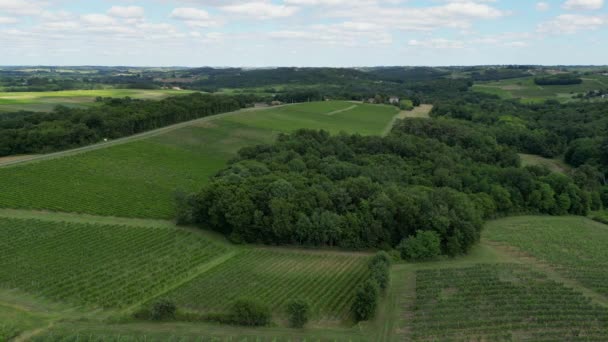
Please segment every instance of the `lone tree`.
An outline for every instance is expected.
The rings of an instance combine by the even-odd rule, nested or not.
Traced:
[[[151,314],[151,318],[158,321],[163,320],[175,319],[176,306],[173,302],[166,300],[159,300],[152,305]]]
[[[297,328],[301,328],[305,326],[309,319],[310,306],[307,301],[300,299],[296,299],[289,302],[287,306],[287,314],[288,312],[290,326]]]
[[[261,326],[268,325],[271,320],[271,315],[270,308],[266,305],[255,300],[246,298],[243,298],[236,301],[232,307],[231,318],[232,322],[237,324],[247,326]]]
[[[371,319],[375,314],[378,298],[379,293],[379,289],[378,285],[375,281],[370,279],[364,283],[358,288],[352,308],[353,313],[354,317],[357,321],[362,321]]]

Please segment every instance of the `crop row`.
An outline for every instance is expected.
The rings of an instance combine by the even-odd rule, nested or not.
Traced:
[[[138,302],[185,277],[197,266],[205,263],[226,251],[223,247],[210,243],[194,233],[169,229],[51,222],[0,218],[0,288],[17,288],[46,298],[90,306],[121,307]]]
[[[296,298],[301,298],[310,302],[313,317],[317,319],[336,320],[347,318],[354,296],[355,288],[367,273],[366,263],[367,257],[329,253],[312,253],[257,249],[244,252],[167,295],[172,300],[182,307],[199,312],[225,312],[236,299],[243,297],[255,298],[268,304],[280,315],[287,301]]]
[[[572,217],[524,217],[522,218],[512,218],[495,221],[488,225],[484,233],[488,239],[511,245],[524,252],[551,265],[564,277],[574,279],[589,288],[603,295],[608,296],[608,273],[605,268],[608,263],[608,254],[605,249],[608,244],[608,226],[584,218]]]
[[[557,332],[561,333],[563,338],[574,340],[585,337],[589,340],[608,339],[608,309],[595,304],[580,293],[550,279],[545,275],[518,264],[505,264],[489,265],[485,264],[462,268],[452,268],[416,271],[416,299],[413,307],[414,317],[411,323],[413,340],[499,340],[503,339],[530,340],[550,339]]]

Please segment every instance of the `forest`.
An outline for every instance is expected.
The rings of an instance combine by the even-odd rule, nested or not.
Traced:
[[[420,229],[436,232],[440,239],[442,253],[453,256],[466,253],[479,239],[483,220],[518,213],[566,214],[583,215],[602,206],[599,193],[583,189],[567,176],[549,172],[546,168],[532,166],[521,169],[519,158],[514,149],[498,143],[494,138],[468,124],[451,119],[408,119],[398,123],[387,137],[367,137],[343,134],[334,136],[322,131],[301,130],[291,135],[281,135],[274,144],[243,148],[236,159],[199,192],[180,202],[178,222],[193,223],[225,233],[234,242],[260,243],[280,245],[333,246],[356,249],[379,248],[393,248]]]

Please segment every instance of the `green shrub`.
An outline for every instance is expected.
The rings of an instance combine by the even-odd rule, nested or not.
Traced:
[[[268,306],[255,300],[254,299],[244,299],[240,299],[235,302],[232,308],[231,315],[231,321],[236,324],[247,326],[261,326],[268,325],[271,320],[271,312]]]
[[[307,301],[300,299],[296,299],[291,301],[287,304],[287,311],[289,318],[290,326],[297,328],[302,328],[308,322],[309,318],[310,305]]]
[[[439,235],[433,231],[424,231],[418,230],[415,236],[410,236],[402,241],[397,248],[400,251],[402,259],[415,261],[432,260],[441,254],[441,243]]]
[[[176,311],[176,306],[173,302],[166,300],[159,300],[153,304],[151,309],[150,316],[151,320],[167,320],[174,319]]]
[[[372,279],[368,279],[365,283],[361,284],[357,290],[354,302],[353,301],[352,309],[354,316],[355,320],[357,321],[370,320],[375,314],[378,300],[379,292],[378,284]]]
[[[383,290],[387,288],[390,281],[390,270],[391,258],[389,254],[383,251],[380,251],[371,259],[368,265],[370,272],[370,278],[374,280],[378,284],[379,288]]]

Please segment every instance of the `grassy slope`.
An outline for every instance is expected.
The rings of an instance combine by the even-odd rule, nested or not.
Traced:
[[[191,93],[191,91],[167,90],[150,90],[128,89],[105,89],[101,90],[78,90],[47,92],[0,92],[0,112],[8,112],[24,110],[31,111],[50,111],[57,105],[84,107],[95,105],[94,101],[96,97],[129,97],[141,99],[161,99],[168,96],[173,96]]]
[[[334,133],[341,131],[366,134],[380,134],[396,113],[395,107],[368,105],[360,105],[354,109],[331,115],[325,114],[353,105],[348,102],[323,102],[296,105],[258,111],[244,112],[176,130],[150,138],[67,157],[0,169],[0,207],[11,208],[43,209],[125,217],[172,218],[174,210],[173,197],[175,190],[196,191],[231,159],[241,147],[271,142],[279,132],[288,132],[300,128],[324,129]]]

